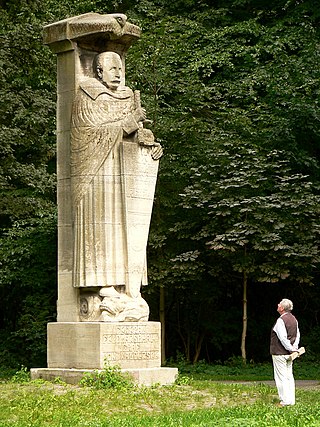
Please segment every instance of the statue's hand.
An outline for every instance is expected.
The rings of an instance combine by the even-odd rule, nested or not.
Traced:
[[[154,136],[151,130],[150,130],[142,127],[138,129],[137,134],[138,141],[140,145],[148,146],[152,146],[155,144],[154,137]]]
[[[151,151],[151,156],[153,160],[157,160],[161,158],[163,154],[163,149],[160,143],[155,142],[154,137],[154,136],[151,130],[143,128],[139,128],[137,132],[137,139],[139,144],[146,147],[150,147]]]
[[[163,154],[163,150],[162,146],[158,143],[155,143],[153,147],[152,146],[151,156],[153,160],[157,160],[161,158]]]
[[[142,122],[146,120],[146,110],[143,108],[140,107],[136,109],[134,113],[134,117],[137,122]]]

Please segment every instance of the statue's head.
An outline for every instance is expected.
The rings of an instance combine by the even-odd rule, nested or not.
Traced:
[[[95,67],[97,78],[101,80],[106,86],[112,90],[117,90],[121,84],[122,78],[122,62],[120,57],[117,53],[113,52],[104,52],[97,55],[95,59]]]

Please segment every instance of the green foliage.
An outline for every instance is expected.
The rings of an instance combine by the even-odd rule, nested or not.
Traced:
[[[0,382],[4,381],[5,380],[12,377],[16,371],[12,368],[5,366],[0,366]]]
[[[0,10],[0,84],[2,88],[0,98],[0,264],[1,271],[0,284],[0,345],[1,363],[14,367],[33,364],[45,366],[46,360],[46,323],[54,318],[56,294],[56,218],[55,195],[55,82],[54,57],[42,42],[42,21],[47,16],[39,1],[23,2],[2,2]]]
[[[13,383],[25,383],[30,381],[31,380],[30,375],[30,373],[26,367],[22,365],[19,371],[15,371],[17,372],[12,376],[11,381]]]
[[[141,4],[135,8],[137,22],[143,24],[143,40],[131,50],[132,66],[128,63],[128,74],[136,87],[144,88],[142,95],[153,120],[155,133],[165,147],[165,155],[162,160],[150,241],[149,269],[151,286],[147,292],[157,292],[158,287],[165,287],[168,323],[175,325],[172,341],[171,355],[178,348],[190,359],[196,358],[202,342],[210,343],[213,357],[236,351],[234,340],[239,339],[241,317],[239,288],[244,270],[249,273],[250,283],[280,283],[278,292],[290,284],[293,297],[295,283],[316,283],[318,279],[319,259],[319,231],[317,218],[319,214],[319,105],[318,101],[319,59],[319,15],[315,11],[313,2],[288,3],[282,8],[278,3],[229,1],[227,5],[223,1],[205,9],[189,1],[183,12],[173,5],[166,7],[163,2],[150,3],[138,21]],[[270,287],[270,297],[275,299],[274,289]],[[250,287],[254,300],[255,289]]]
[[[0,293],[1,297],[0,306],[0,324],[4,330],[1,330],[0,351],[2,363],[14,367],[23,364],[27,366],[46,366],[46,324],[55,319],[56,284],[56,269],[54,260],[56,256],[56,227],[55,212],[50,215],[24,224],[16,222],[14,227],[0,238],[0,261],[2,272],[0,279]]]
[[[178,364],[179,368],[179,374],[183,378],[186,376],[195,380],[202,380],[206,378],[213,380],[223,381],[224,380],[252,381],[259,380],[272,380],[273,375],[271,363],[265,364],[251,362],[247,364],[243,364],[243,358],[234,356],[223,362],[217,362],[213,364],[210,364],[203,360],[194,364],[186,361]],[[317,378],[317,375],[314,377],[316,370],[317,362],[306,365],[310,367],[313,366],[312,374],[308,375],[304,370],[304,378]]]
[[[227,384],[213,380],[210,374],[201,379],[191,380],[188,384],[176,385],[169,387],[157,387],[113,390],[115,389],[89,390],[70,385],[45,382],[14,383],[10,382],[0,384],[0,427],[11,425],[20,427],[58,425],[74,427],[86,426],[94,427],[178,426],[193,426],[197,425],[210,426],[275,426],[292,425],[303,427],[306,421],[312,426],[318,426],[319,409],[319,387],[297,388],[297,404],[293,407],[281,409],[274,406],[277,400],[275,387],[258,383],[250,383],[242,384],[235,381]]]
[[[79,384],[85,387],[91,387],[95,389],[108,389],[110,388],[118,390],[124,389],[128,389],[133,387],[133,380],[128,374],[122,373],[119,366],[113,366],[106,364],[105,368],[101,371],[96,370],[92,373],[85,373]]]
[[[313,183],[300,173],[296,173],[290,168],[287,153],[274,150],[266,152],[251,145],[228,143],[211,154],[211,165],[202,165],[194,169],[191,180],[196,183],[186,187],[183,204],[187,208],[201,208],[201,214],[211,219],[201,227],[196,238],[206,240],[210,248],[218,252],[221,257],[225,256],[234,271],[250,273],[256,280],[263,282],[276,282],[290,277],[305,283],[312,282],[313,274],[312,267],[319,265],[320,257],[319,247],[320,231],[318,223],[320,199],[315,190]]]
[[[317,325],[319,262],[319,116],[319,8],[316,1],[218,0],[212,5],[205,1],[121,0],[86,0],[61,2],[56,0],[11,1],[3,0],[0,4],[0,142],[0,358],[7,365],[45,366],[45,323],[55,318],[56,282],[55,142],[55,56],[42,42],[42,25],[90,11],[104,13],[123,12],[133,22],[142,27],[142,39],[131,48],[126,63],[126,76],[129,87],[139,89],[157,139],[164,147],[150,233],[148,260],[149,285],[143,292],[151,307],[151,319],[158,320],[158,302],[160,289],[166,300],[165,311],[167,322],[167,352],[170,357],[180,351],[188,361],[226,359],[237,353],[241,324],[241,276],[245,270],[250,278],[249,302],[266,301],[263,306],[251,303],[248,344],[254,357],[265,355],[274,302],[285,293],[295,301],[303,336],[316,352],[319,333]]]
[[[183,375],[179,372],[177,377],[175,381],[175,384],[179,386],[182,386],[190,384],[191,379],[189,378],[191,377]]]

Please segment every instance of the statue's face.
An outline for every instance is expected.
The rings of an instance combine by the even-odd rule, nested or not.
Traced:
[[[117,90],[121,83],[122,75],[122,64],[121,60],[119,56],[115,54],[115,55],[105,57],[103,63],[103,67],[100,71],[101,76],[100,76],[105,85],[112,90]]]

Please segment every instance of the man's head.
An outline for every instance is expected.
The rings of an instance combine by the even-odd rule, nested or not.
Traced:
[[[282,314],[286,312],[291,312],[293,308],[293,304],[291,300],[287,299],[282,299],[278,305],[278,309],[276,310],[280,313],[278,314]]]
[[[121,83],[122,77],[122,62],[120,57],[117,53],[113,52],[104,52],[96,56],[95,65],[97,76],[106,86],[112,90],[117,90]]]

